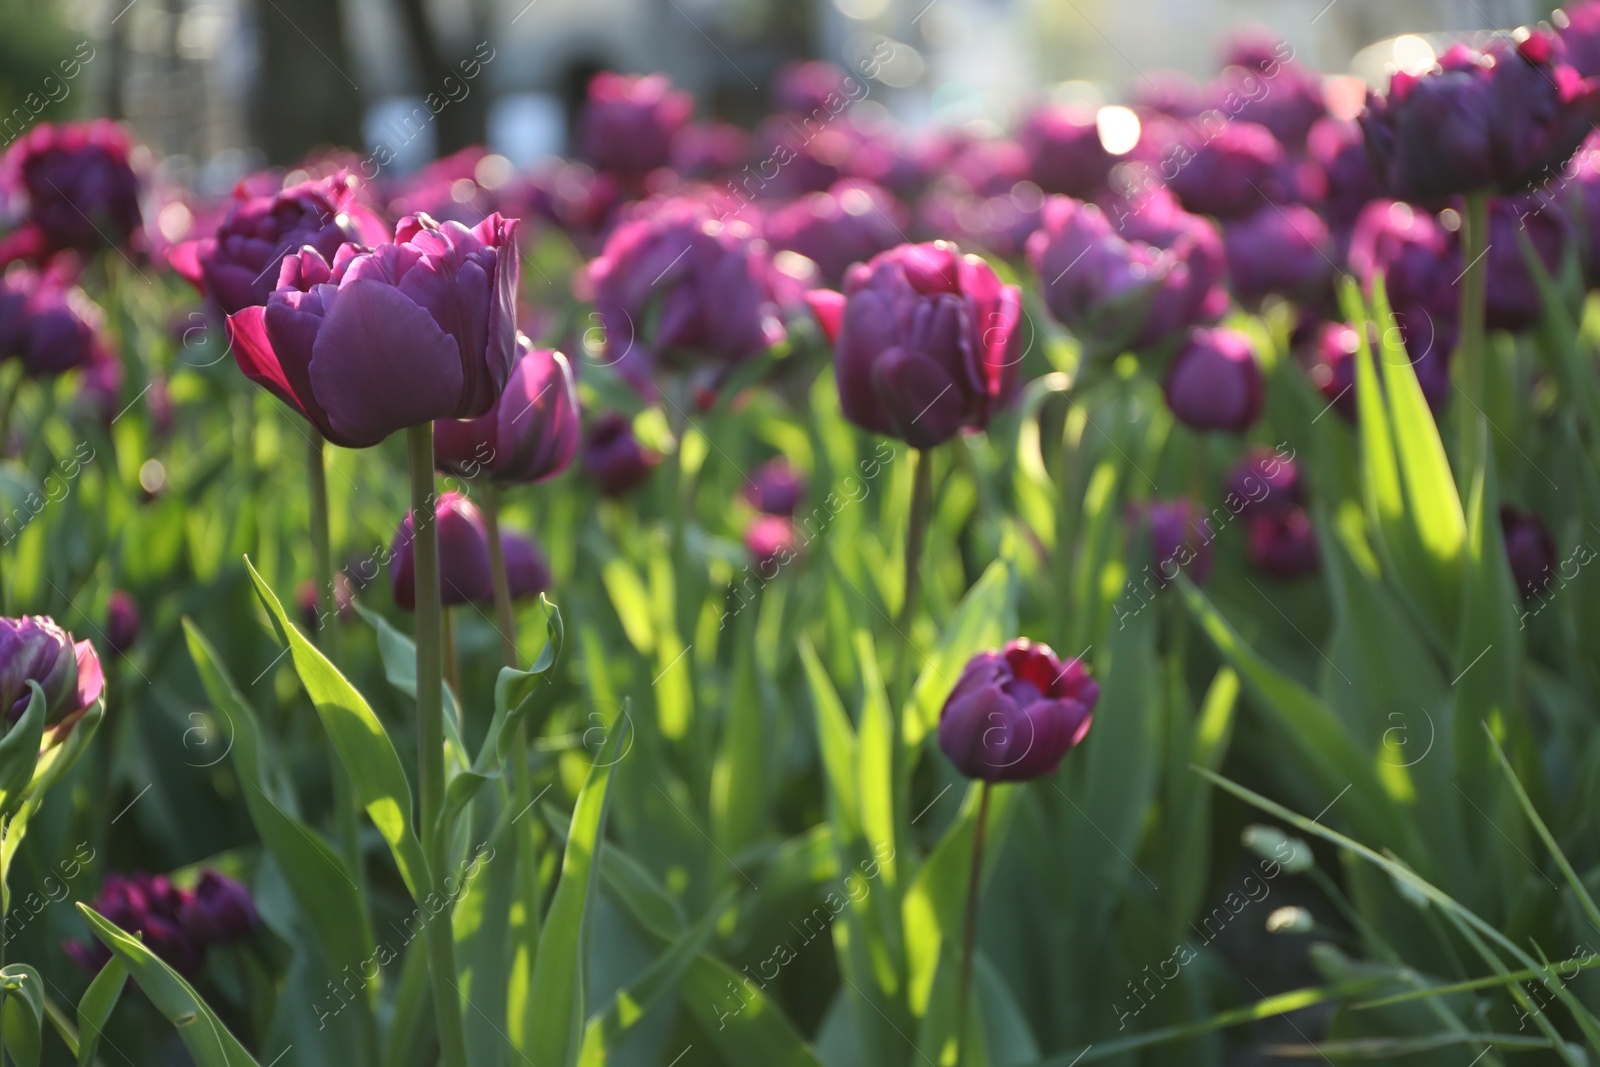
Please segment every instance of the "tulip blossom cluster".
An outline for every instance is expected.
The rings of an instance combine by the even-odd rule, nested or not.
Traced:
[[[201,970],[210,947],[236,943],[248,937],[260,922],[252,896],[244,885],[212,870],[205,870],[192,888],[178,888],[165,876],[138,872],[109,874],[93,904],[95,910],[127,932],[140,936],[146,947],[181,974],[192,977]],[[99,942],[68,941],[62,948],[89,974],[97,973],[111,958],[111,952]]]

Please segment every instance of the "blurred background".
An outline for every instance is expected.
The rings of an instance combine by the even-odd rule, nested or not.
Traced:
[[[1221,40],[1247,26],[1263,27],[1292,47],[1299,60],[1330,73],[1351,71],[1373,77],[1417,46],[1410,33],[1512,26],[1547,16],[1551,6],[1522,0],[45,0],[0,0],[0,123],[6,144],[33,121],[102,114],[130,121],[142,142],[168,158],[168,173],[207,192],[221,191],[253,166],[294,161],[316,146],[334,144],[393,154],[384,171],[399,175],[466,145],[483,143],[519,167],[564,150],[585,85],[596,70],[662,71],[696,95],[701,115],[750,124],[764,112],[774,70],[789,60],[822,57],[853,71],[870,55],[881,59],[868,96],[905,124],[1006,122],[1023,103],[1050,95],[1116,101],[1158,70],[1211,73]],[[432,93],[432,121],[419,121]]]

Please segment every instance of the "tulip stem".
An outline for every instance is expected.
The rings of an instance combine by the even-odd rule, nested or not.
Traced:
[[[1485,343],[1488,219],[1488,194],[1481,191],[1466,194],[1465,201],[1466,212],[1462,229],[1463,254],[1466,259],[1460,307],[1460,350],[1463,365],[1462,384],[1464,397],[1479,411],[1483,411],[1487,376]],[[1464,440],[1469,441],[1475,423],[1464,419],[1462,425],[1468,427]]]
[[[903,700],[910,686],[910,680],[906,675],[910,668],[911,634],[920,591],[920,564],[932,503],[932,456],[928,450],[917,450],[913,459],[913,486],[904,557],[905,568],[903,601],[895,624],[900,639],[893,675],[896,687],[896,697]]]
[[[982,864],[992,783],[985,781],[981,783],[979,806],[975,826],[964,921],[956,1037],[955,1060],[956,1067],[960,1067],[965,1043],[977,930]]]
[[[442,656],[443,619],[437,532],[432,423],[425,423],[407,429],[414,539],[414,558],[418,737],[419,821],[430,892],[450,900],[442,875],[446,867],[445,843],[438,838],[445,791]],[[448,907],[427,924],[426,945],[443,1064],[447,1067],[467,1067],[464,1035],[457,987],[452,923]]]

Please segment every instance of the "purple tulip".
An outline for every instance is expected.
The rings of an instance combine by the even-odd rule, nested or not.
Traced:
[[[940,748],[963,776],[990,782],[1025,781],[1054,774],[1065,754],[1085,739],[1100,689],[1077,658],[1064,662],[1047,646],[1016,638],[999,651],[980,652],[968,662],[941,710],[938,733]]]
[[[674,138],[687,122],[695,106],[691,94],[675,90],[665,75],[633,76],[604,71],[595,75],[589,85],[587,101],[579,121],[578,140],[580,157],[598,169],[639,175],[668,163]]]
[[[1105,149],[1100,138],[1096,114],[1093,110],[1062,107],[1044,107],[1035,110],[1026,118],[1019,134],[1019,141],[1028,158],[1030,178],[1046,193],[1091,198],[1102,190],[1117,158]]]
[[[1173,360],[1164,383],[1165,398],[1174,415],[1192,429],[1242,433],[1258,420],[1264,401],[1264,385],[1249,337],[1235,330],[1216,328],[1192,330],[1188,343]]]
[[[796,252],[814,261],[828,285],[840,285],[848,267],[898,245],[907,222],[905,210],[888,192],[869,182],[849,178],[836,184],[827,191],[808,194],[770,214],[764,222],[765,235],[773,249]]]
[[[751,474],[745,492],[745,498],[758,510],[770,515],[791,516],[796,509],[805,491],[804,480],[787,459],[780,457],[762,464]]]
[[[1584,78],[1600,75],[1600,3],[1595,0],[1582,0],[1555,12],[1552,18],[1556,25],[1561,59],[1572,66]]]
[[[1220,79],[1220,93],[1224,101],[1238,101],[1231,111],[1238,120],[1264,125],[1288,150],[1297,151],[1305,147],[1308,133],[1314,124],[1328,114],[1321,76],[1291,60],[1278,60],[1275,55],[1247,65],[1240,64],[1227,67]]]
[[[1352,234],[1348,255],[1350,269],[1370,292],[1379,273],[1383,274],[1385,290],[1394,311],[1424,317],[1440,326],[1457,321],[1460,291],[1455,282],[1465,268],[1456,235],[1445,229],[1430,213],[1398,201],[1374,201],[1361,212]]]
[[[1002,195],[1010,192],[1017,183],[1028,178],[1031,168],[1027,151],[1018,142],[1004,139],[975,141],[962,147],[947,164],[947,170],[952,178],[964,184],[974,193],[982,197]]]
[[[115,356],[102,348],[97,349],[81,375],[74,403],[76,410],[85,416],[96,420],[103,425],[109,426],[122,409],[120,394],[124,373],[121,361]]]
[[[296,588],[295,601],[302,629],[311,633],[320,630],[325,620],[326,609],[323,603],[323,594],[313,579],[306,579]],[[355,614],[354,604],[355,592],[354,583],[344,569],[335,573],[333,579],[333,611],[336,618],[341,621],[351,619]]]
[[[678,134],[673,143],[671,167],[686,179],[707,180],[730,174],[735,171],[750,158],[753,144],[751,136],[738,126],[722,121],[689,125]]]
[[[1168,190],[1159,186],[1148,190],[1137,200],[1111,196],[1104,201],[1107,216],[1125,240],[1144,243],[1169,254],[1176,264],[1166,270],[1147,322],[1131,344],[1137,350],[1160,350],[1173,347],[1191,327],[1216,322],[1226,311],[1230,300],[1224,284],[1226,269],[1225,243],[1215,223],[1185,210]]]
[[[1342,229],[1351,226],[1367,203],[1381,196],[1382,189],[1369,157],[1360,125],[1353,121],[1325,118],[1318,121],[1308,133],[1306,143],[1307,154],[1321,176],[1320,200],[1323,212],[1333,226]]]
[[[1134,106],[1142,112],[1141,119],[1147,123],[1148,117],[1163,116],[1178,119],[1194,118],[1215,105],[1214,87],[1200,84],[1187,74],[1170,71],[1153,71],[1148,75],[1139,79],[1132,87]]]
[[[103,316],[99,308],[78,286],[69,284],[61,274],[52,270],[40,273],[17,266],[0,277],[0,358],[18,356],[27,375],[37,378],[53,377],[71,369],[90,365],[105,352],[100,336]]]
[[[109,596],[105,632],[105,638],[108,649],[114,656],[122,656],[134,645],[140,632],[141,620],[137,606],[131,595],[122,590],[113,590]]]
[[[48,727],[59,727],[76,721],[77,715],[101,697],[105,685],[100,662],[89,640],[75,642],[72,636],[47,616],[29,616],[18,618],[0,618],[0,709],[11,724],[23,717],[31,699],[30,681],[38,683],[45,697],[45,720]]]
[[[1557,174],[1600,115],[1600,81],[1588,79],[1558,58],[1555,38],[1536,30],[1519,41],[1497,37],[1482,54],[1459,44],[1447,51],[1433,71],[1419,75],[1394,73],[1385,98],[1369,93],[1367,109],[1361,119],[1370,152],[1390,196],[1413,200],[1426,200],[1489,189],[1512,194]]]
[[[643,481],[660,461],[658,454],[643,447],[634,434],[630,420],[617,413],[608,413],[597,418],[590,428],[583,445],[582,462],[585,473],[595,481],[602,493],[612,496],[619,495]]]
[[[994,411],[1011,397],[1022,355],[1020,289],[1003,284],[988,263],[945,242],[900,246],[849,268],[842,293],[816,289],[806,296],[826,335],[835,343],[834,363],[843,414],[862,429],[896,437],[917,448],[931,448],[961,431],[983,430]]]
[[[1591,288],[1600,283],[1600,136],[1592,136],[1574,157],[1570,167],[1570,181],[1565,183],[1563,197],[1570,218],[1577,226],[1581,265],[1585,282]],[[1600,12],[1600,0],[1596,0],[1596,9]]]
[[[766,245],[747,224],[739,220],[719,221],[707,204],[695,200],[677,199],[649,204],[611,233],[600,256],[589,263],[582,283],[591,291],[605,334],[605,358],[638,389],[649,394],[655,364],[668,359],[705,364],[701,372],[714,385],[736,365],[784,339]]]
[[[108,245],[133,251],[142,250],[143,241],[139,178],[130,161],[135,146],[124,128],[106,119],[59,125],[39,123],[12,144],[0,166],[0,186],[16,191],[27,200],[24,225],[0,243],[0,264],[23,258],[41,261],[64,249],[92,253]]]
[[[518,335],[518,357],[502,394],[491,412],[474,420],[441,420],[434,423],[436,465],[468,481],[481,473],[501,482],[539,482],[558,474],[570,464],[577,451],[579,432],[578,406],[572,372],[564,353],[550,349],[533,349],[526,336]]]
[[[178,915],[180,924],[193,939],[205,944],[228,943],[242,939],[259,924],[259,917],[250,892],[244,885],[212,870],[206,870],[201,875],[194,889],[180,907]]]
[[[264,307],[249,306],[227,318],[234,355],[242,371],[308,419],[333,443],[350,449],[375,445],[396,431],[439,419],[475,418],[489,413],[506,385],[515,355],[515,297],[521,270],[515,239],[519,223],[494,214],[470,231],[457,223],[436,224],[425,215],[401,220],[393,242],[368,251],[349,244],[340,247],[331,265],[316,249],[304,248],[284,259],[277,287]]]
[[[109,873],[93,904],[94,909],[122,930],[140,936],[146,947],[181,974],[193,977],[204,962],[207,943],[184,926],[181,916],[193,893],[177,889],[166,876],[137,872],[125,874]],[[67,953],[88,972],[97,972],[112,956],[97,939],[86,942],[68,942],[63,946]]]
[[[1254,515],[1248,521],[1248,556],[1251,564],[1277,578],[1288,579],[1315,572],[1320,561],[1315,532],[1309,517],[1303,508],[1293,507],[1286,510]]]
[[[1022,180],[1008,192],[987,197],[974,196],[962,183],[944,183],[929,192],[918,206],[919,229],[924,232],[957,237],[960,243],[969,243],[1008,260],[1017,258],[1024,253],[1028,238],[1041,226],[1041,211],[1045,198],[1036,185]]]
[[[808,113],[818,109],[826,109],[848,95],[848,77],[844,70],[832,63],[820,60],[786,62],[776,73],[773,83],[773,99],[778,109],[784,111]]]
[[[330,263],[344,242],[373,247],[389,239],[380,219],[356,198],[357,180],[342,172],[325,178],[308,181],[268,196],[250,197],[243,182],[235,190],[236,203],[213,235],[178,245],[169,256],[174,268],[230,315],[246,307],[266,304],[277,284],[283,259],[309,245]]]
[[[441,603],[447,606],[492,600],[493,590],[486,529],[477,507],[459,493],[447,492],[439,496],[435,508],[440,565]],[[391,589],[396,605],[409,612],[415,609],[415,586],[414,512],[408,510],[397,531],[391,555]]]
[[[1503,540],[1513,578],[1524,601],[1535,599],[1552,586],[1556,573],[1558,550],[1554,540],[1537,514],[1522,511],[1510,505],[1501,505],[1500,514]]]
[[[1312,340],[1306,357],[1307,369],[1313,383],[1332,407],[1352,423],[1356,417],[1355,364],[1360,339],[1355,329],[1344,323],[1326,323],[1321,326]],[[1434,412],[1441,410],[1450,393],[1449,356],[1454,346],[1457,329],[1453,322],[1436,322],[1414,313],[1407,318],[1399,318],[1400,338],[1405,345],[1424,397]]]
[[[1206,127],[1197,122],[1168,154],[1163,166],[1170,187],[1188,211],[1227,219],[1251,214],[1266,203],[1286,200],[1284,148],[1266,127],[1256,123],[1232,120],[1219,127]]]
[[[1492,197],[1489,206],[1488,246],[1485,261],[1487,273],[1485,324],[1492,329],[1520,331],[1538,323],[1543,316],[1543,303],[1536,283],[1523,256],[1518,230],[1525,231],[1549,274],[1557,278],[1566,249],[1577,239],[1576,230],[1560,203],[1531,193],[1514,197]]]
[[[1302,303],[1312,303],[1325,294],[1334,267],[1328,227],[1313,210],[1303,205],[1267,205],[1252,215],[1224,224],[1224,234],[1229,274],[1236,294],[1243,305],[1257,306],[1267,294],[1279,294]]]
[[[1212,542],[1215,537],[1210,521],[1200,506],[1192,500],[1177,499],[1168,501],[1151,501],[1142,505],[1129,505],[1130,523],[1149,537],[1150,568],[1158,588],[1165,588],[1182,570],[1195,584],[1203,584],[1210,574],[1214,561]]]
[[[1294,460],[1263,446],[1254,446],[1229,474],[1229,508],[1239,515],[1244,516],[1282,512],[1304,503],[1304,488],[1299,469]]]
[[[1117,235],[1099,207],[1065,197],[1051,197],[1041,211],[1041,227],[1028,239],[1028,261],[1039,279],[1041,293],[1053,317],[1071,330],[1092,357],[1113,356],[1128,350],[1147,330],[1158,295],[1172,272],[1181,267],[1177,259],[1141,241],[1128,241]]]
[[[792,519],[782,515],[765,514],[754,517],[745,530],[744,543],[752,558],[756,569],[764,575],[770,575],[776,565],[780,566],[792,558],[795,551],[796,541]]]
[[[512,531],[502,531],[502,548],[511,598],[517,600],[535,597],[551,588],[553,577],[549,564],[543,552],[533,539]]]

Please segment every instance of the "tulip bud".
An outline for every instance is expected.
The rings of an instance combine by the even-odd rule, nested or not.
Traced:
[[[140,629],[140,615],[132,597],[124,590],[114,590],[109,597],[105,635],[109,651],[116,656],[122,656],[131,648],[137,639]]]
[[[482,473],[502,482],[538,482],[557,475],[570,464],[577,450],[579,431],[577,396],[569,362],[559,350],[533,349],[526,336],[518,335],[519,355],[501,398],[487,415],[471,420],[442,420],[435,423],[435,461],[439,467],[469,481]]]
[[[1192,330],[1188,343],[1174,359],[1165,380],[1164,391],[1168,405],[1179,420],[1195,430],[1214,430],[1242,433],[1259,419],[1264,399],[1262,378],[1248,336],[1228,328]]]
[[[1129,505],[1129,516],[1132,526],[1142,527],[1148,539],[1150,558],[1149,568],[1154,574],[1158,588],[1164,588],[1182,571],[1196,584],[1203,584],[1211,572],[1214,561],[1212,543],[1216,535],[1198,503],[1181,499],[1168,501],[1151,501],[1143,505]]]
[[[744,537],[745,544],[753,559],[756,569],[764,576],[770,577],[777,568],[793,558],[795,550],[795,535],[791,519],[783,515],[766,514],[754,518],[746,529]]]
[[[825,333],[835,344],[834,363],[842,410],[849,420],[866,430],[899,438],[916,448],[933,447],[960,432],[984,429],[994,411],[1011,397],[1021,357],[1021,303],[1019,287],[1003,285],[990,265],[944,241],[918,245],[902,245],[848,270],[843,293],[815,289],[806,296]]]
[[[1077,658],[1062,662],[1048,646],[1017,638],[1000,651],[980,653],[969,661],[941,710],[938,734],[941,749],[963,775],[989,782],[1025,781],[1054,773],[1065,753],[1082,741],[1091,724],[1099,687]]]
[[[122,127],[106,119],[84,123],[38,124],[11,144],[0,167],[0,185],[20,193],[26,200],[25,224],[0,243],[0,264],[23,258],[42,262],[58,251],[71,250],[92,254],[108,245],[139,252],[143,246],[140,181],[130,161],[134,143]]]
[[[1248,556],[1253,565],[1279,578],[1290,578],[1314,572],[1320,563],[1314,528],[1304,508],[1292,507],[1284,510],[1252,515],[1248,521]]]
[[[251,894],[245,886],[212,870],[206,870],[201,875],[191,896],[186,899],[179,911],[179,923],[193,938],[202,943],[225,943],[240,940],[259,924],[259,918]]]
[[[460,494],[448,491],[438,497],[435,510],[440,565],[441,603],[446,606],[492,600],[492,580],[486,530],[477,507]],[[410,612],[415,606],[415,584],[414,512],[408,511],[398,529],[392,552],[391,587],[396,605]]]
[[[585,471],[598,485],[603,494],[617,496],[640,483],[660,460],[659,454],[643,447],[634,434],[629,420],[618,413],[606,413],[594,421],[584,444],[582,459]]]
[[[1029,169],[1032,179],[1044,192],[1084,198],[1092,197],[1103,188],[1116,160],[1102,145],[1095,111],[1090,109],[1044,107],[1033,111],[1024,121],[1018,140],[1029,160]]]
[[[1226,223],[1224,231],[1229,277],[1240,302],[1254,308],[1269,294],[1278,294],[1303,304],[1313,303],[1326,294],[1334,267],[1328,227],[1314,211],[1303,205],[1268,205],[1248,217]]]
[[[1524,600],[1536,599],[1550,589],[1555,579],[1558,553],[1556,543],[1539,517],[1531,512],[1525,512],[1509,505],[1502,505],[1500,511],[1503,540],[1513,578]]]
[[[89,641],[74,642],[73,637],[47,616],[31,616],[19,618],[0,618],[0,711],[11,724],[19,720],[27,710],[31,696],[30,681],[39,683],[46,702],[46,725],[56,727],[99,700],[104,688],[102,666]]]
[[[181,974],[191,977],[199,971],[205,957],[206,943],[186,928],[180,917],[193,895],[174,887],[165,876],[136,872],[124,874],[114,872],[108,875],[94,902],[93,909],[122,929],[141,938],[147,948]],[[64,947],[68,954],[87,971],[96,972],[110,959],[110,953],[97,940],[89,942],[68,942]]]
[[[1558,276],[1565,251],[1576,239],[1576,229],[1559,203],[1536,194],[1490,199],[1489,208],[1488,246],[1485,261],[1487,275],[1485,321],[1488,328],[1521,331],[1541,321],[1544,310],[1540,292],[1522,252],[1518,231],[1525,231],[1546,270],[1553,277]]]
[[[511,598],[517,600],[535,597],[551,588],[553,579],[549,564],[536,542],[529,538],[511,531],[502,531],[502,548]]]
[[[1252,447],[1230,474],[1228,481],[1231,510],[1241,516],[1280,512],[1304,503],[1304,489],[1297,464],[1293,460],[1265,447]]]
[[[106,354],[99,337],[103,316],[98,306],[79,288],[52,271],[41,273],[15,267],[0,277],[0,358],[19,356],[26,373],[35,378],[53,377],[71,369],[88,366]]]
[[[1352,121],[1323,118],[1312,127],[1307,137],[1307,155],[1320,173],[1322,189],[1321,209],[1334,227],[1344,230],[1351,226],[1366,204],[1382,196],[1382,188],[1374,171],[1359,124]]]
[[[804,493],[804,481],[787,459],[780,457],[763,464],[753,472],[745,489],[745,498],[757,509],[768,514],[787,516],[792,515]]]
[[[815,262],[828,285],[840,285],[847,268],[899,244],[906,222],[904,209],[888,192],[869,182],[856,179],[838,182],[827,191],[808,194],[769,215],[763,227],[772,248],[800,253]]]
[[[1253,122],[1233,120],[1208,136],[1191,131],[1169,157],[1167,165],[1174,170],[1168,184],[1188,211],[1223,218],[1241,217],[1253,213],[1266,203],[1281,202],[1287,198],[1283,147],[1266,127]]]
[[[633,76],[603,71],[595,75],[589,85],[587,101],[579,120],[578,141],[581,157],[596,168],[639,175],[667,163],[674,138],[688,120],[695,104],[691,94],[675,90],[665,75]]]

